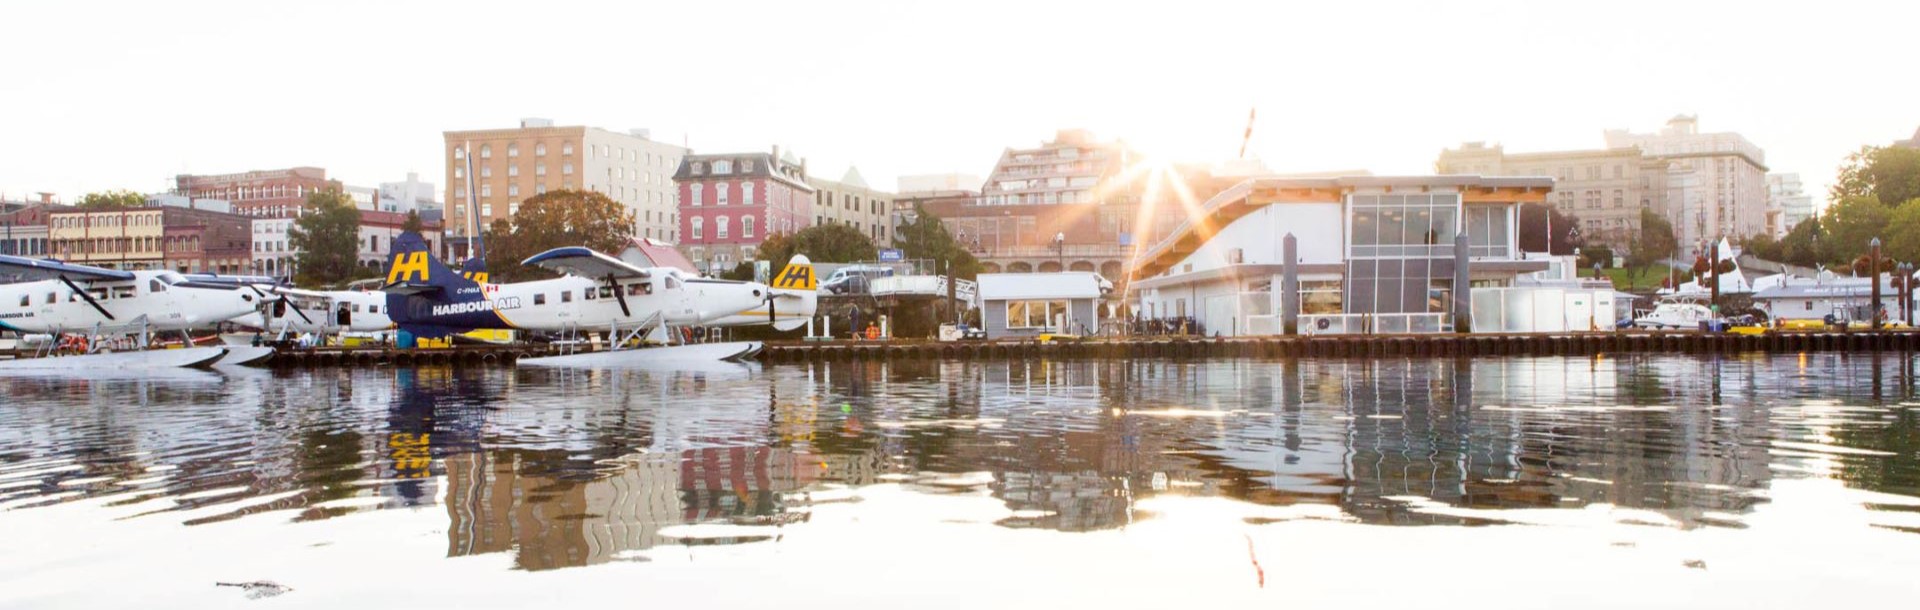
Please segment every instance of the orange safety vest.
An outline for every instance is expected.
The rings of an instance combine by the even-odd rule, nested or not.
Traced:
[[[870,340],[877,339],[879,336],[879,329],[874,326],[869,326],[866,331],[866,338]]]

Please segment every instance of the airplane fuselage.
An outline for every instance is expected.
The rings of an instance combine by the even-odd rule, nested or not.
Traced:
[[[171,331],[203,328],[255,311],[256,301],[249,291],[180,286],[184,280],[179,274],[167,271],[135,271],[132,280],[73,281],[75,285],[87,292],[101,306],[97,309],[64,281],[56,279],[0,285],[0,329],[30,333],[83,332],[97,327],[118,329],[137,327],[144,316],[146,330]]]
[[[504,328],[545,331],[606,328],[639,324],[659,312],[667,325],[698,325],[756,307],[766,298],[759,285],[691,279],[662,270],[651,277],[622,279],[612,283],[574,276],[507,284],[485,284],[452,288],[456,293],[437,298],[402,296],[391,301],[395,307],[408,307],[409,323],[471,329],[493,329]]]

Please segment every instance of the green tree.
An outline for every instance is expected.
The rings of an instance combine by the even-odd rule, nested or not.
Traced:
[[[1875,198],[1868,196],[1851,196],[1830,204],[1822,216],[1820,241],[1827,242],[1816,251],[1820,254],[1820,262],[1838,266],[1845,265],[1866,251],[1870,240],[1886,236],[1892,210]]]
[[[1830,200],[1835,201],[1859,197],[1871,198],[1886,206],[1896,206],[1920,197],[1920,149],[1867,146],[1847,157],[1830,192]]]
[[[525,258],[552,248],[582,246],[604,253],[615,254],[625,247],[630,238],[631,217],[625,208],[607,196],[594,191],[558,190],[534,196],[523,201],[510,220],[498,218],[486,231],[487,261],[490,277],[497,282],[519,281],[551,276],[541,269],[525,267],[520,264]]]
[[[916,204],[914,211],[914,220],[899,227],[896,233],[896,243],[906,258],[938,261],[942,267],[933,271],[944,273],[950,267],[954,276],[969,279],[976,277],[980,269],[980,265],[976,257],[954,239],[939,217],[929,213],[920,205]]]
[[[318,191],[307,197],[300,216],[289,231],[289,243],[298,254],[299,281],[304,284],[333,286],[367,274],[358,263],[360,212],[347,195],[337,191]]]
[[[85,209],[102,209],[140,207],[146,205],[146,196],[126,189],[89,193],[83,196],[78,203],[78,207]]]
[[[853,227],[839,224],[826,224],[806,228],[791,234],[777,233],[768,236],[757,249],[758,258],[769,262],[776,267],[775,272],[796,254],[805,254],[814,263],[842,263],[874,260],[877,256],[877,250],[869,238],[861,231]]]
[[[1663,262],[1676,254],[1678,250],[1677,238],[1670,222],[1663,216],[1650,209],[1643,208],[1640,213],[1639,230],[1634,238],[1628,262],[1630,266],[1642,268]]]
[[[1906,262],[1920,261],[1920,199],[1905,202],[1892,210],[1883,238],[1883,254],[1896,260]]]
[[[1778,257],[1772,260],[1807,267],[1812,267],[1823,263],[1830,259],[1829,246],[1831,241],[1822,237],[1823,230],[1820,218],[1814,217],[1799,223],[1783,238],[1777,243]]]
[[[417,210],[410,210],[407,215],[402,228],[403,231],[417,233],[422,232],[424,228],[424,222]]]

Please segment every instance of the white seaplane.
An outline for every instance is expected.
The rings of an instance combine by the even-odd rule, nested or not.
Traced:
[[[224,348],[192,348],[190,330],[207,328],[254,311],[258,301],[255,294],[230,284],[194,281],[173,271],[122,271],[50,260],[0,255],[0,276],[18,281],[0,286],[0,328],[23,335],[49,335],[52,340],[71,334],[96,338],[83,344],[66,345],[82,355],[0,360],[0,370],[90,367],[143,368],[208,365],[230,355],[242,360],[258,360],[272,352],[232,354]],[[184,349],[146,350],[154,333],[179,332],[188,339]],[[109,336],[132,337],[122,346],[138,350],[107,354],[116,343],[96,339]]]
[[[750,356],[763,346],[756,342],[715,343],[628,350],[620,347],[647,342],[650,337],[672,335],[670,328],[708,324],[748,312],[765,311],[770,319],[778,319],[777,302],[801,297],[777,295],[763,284],[688,277],[678,269],[637,267],[613,257],[581,247],[559,248],[538,254],[522,262],[568,275],[554,279],[502,284],[484,283],[455,272],[433,257],[420,235],[409,233],[396,238],[389,262],[386,311],[398,328],[417,337],[435,338],[482,329],[516,329],[559,333],[568,336],[605,330],[615,351],[520,360],[530,366],[597,366],[649,360],[729,360]]]

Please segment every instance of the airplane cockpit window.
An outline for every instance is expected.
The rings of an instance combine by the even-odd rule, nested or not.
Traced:
[[[30,295],[22,294],[19,300],[19,306],[23,308],[29,307],[31,302]]]
[[[132,286],[117,286],[112,289],[112,297],[116,299],[127,298],[132,298],[135,294],[135,288]]]
[[[156,277],[168,285],[178,285],[187,281],[185,277],[178,273],[174,272],[163,272]]]
[[[46,298],[45,302],[48,306],[54,304],[57,299],[56,293],[52,292],[46,293]]]
[[[664,288],[667,290],[677,290],[680,286],[680,282],[679,278],[673,275],[669,275],[664,280]]]
[[[153,278],[149,284],[149,293],[161,293],[167,291],[167,284],[163,282],[158,278]]]

